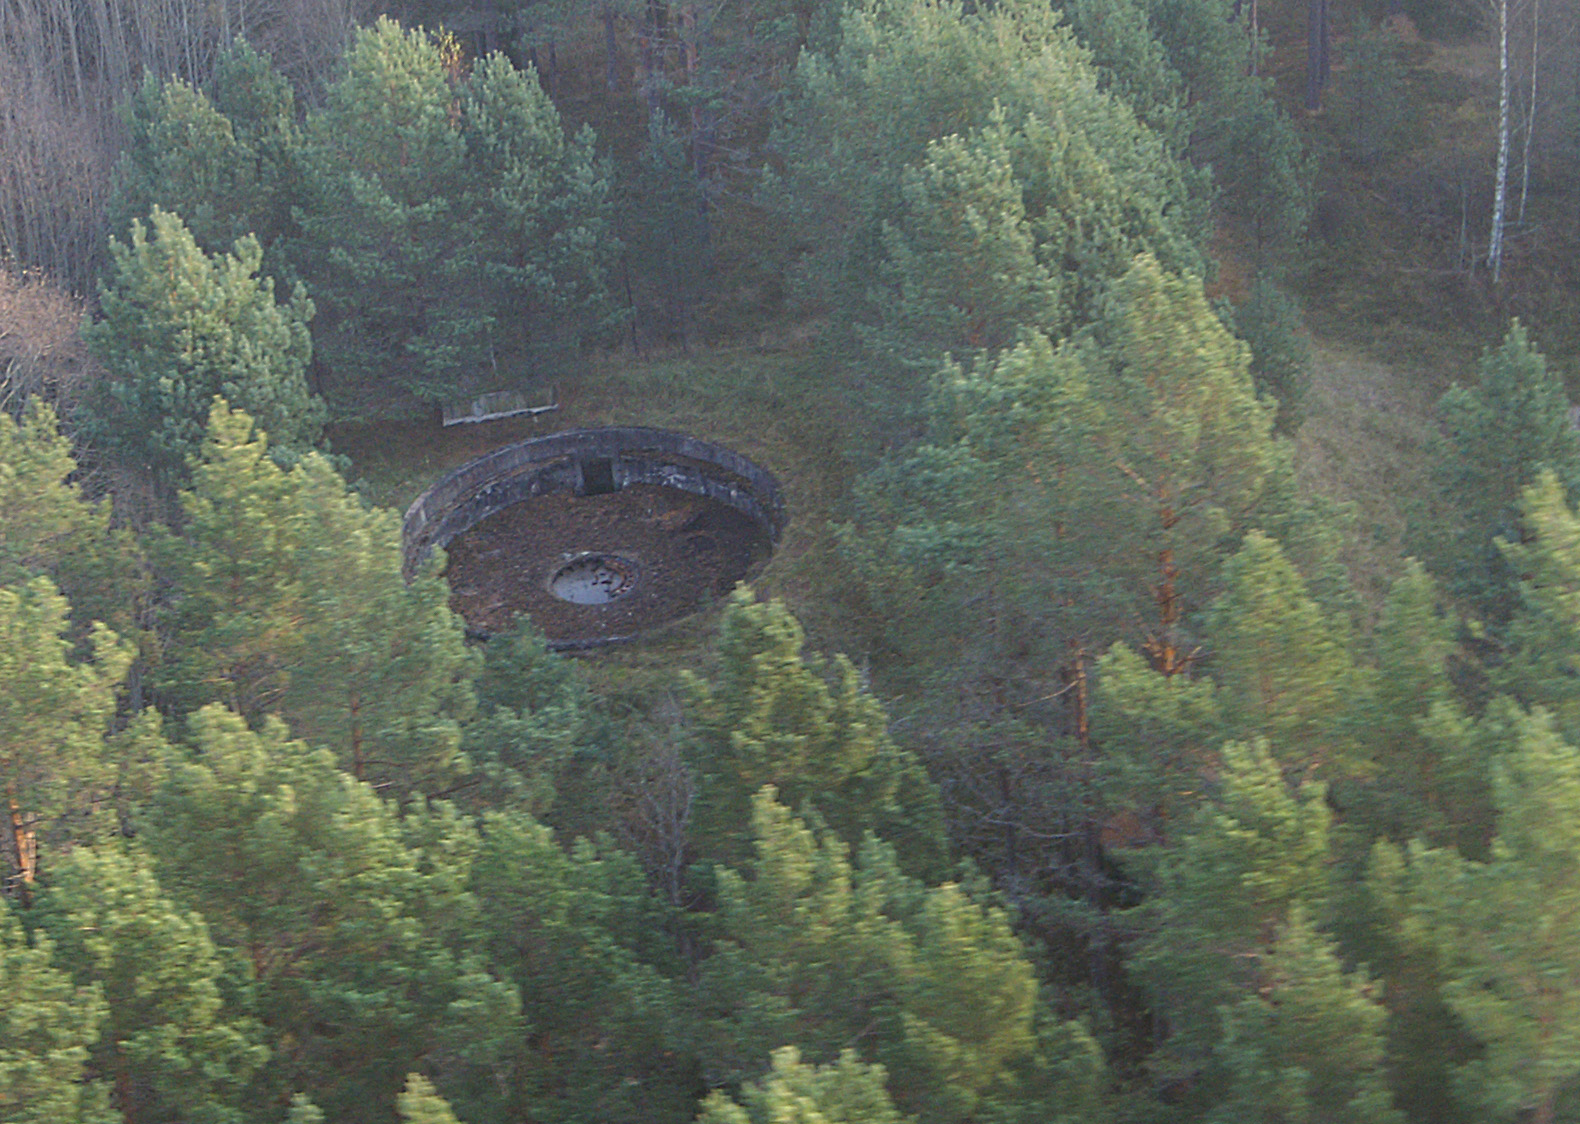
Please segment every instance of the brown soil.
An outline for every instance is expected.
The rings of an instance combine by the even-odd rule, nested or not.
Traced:
[[[532,498],[498,511],[451,541],[447,549],[451,604],[473,630],[490,634],[507,628],[515,613],[528,613],[550,641],[561,644],[626,638],[687,615],[727,592],[768,556],[771,547],[765,534],[750,519],[724,504],[674,489],[648,485],[633,485],[612,494],[584,497],[561,493]],[[548,580],[570,559],[585,552],[603,552],[636,562],[639,573],[631,592],[605,605],[579,605],[559,600],[547,591]]]

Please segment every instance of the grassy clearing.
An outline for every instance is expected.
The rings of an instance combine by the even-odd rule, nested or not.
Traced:
[[[1311,383],[1305,399],[1306,418],[1296,434],[1298,472],[1304,488],[1352,504],[1357,517],[1343,557],[1363,604],[1376,611],[1408,552],[1409,523],[1433,517],[1426,498],[1431,496],[1429,445],[1435,427],[1431,416],[1434,397],[1421,391],[1425,380],[1420,373],[1396,368],[1340,344],[1319,342],[1315,352]]]
[[[583,375],[559,387],[560,410],[540,416],[441,428],[437,416],[423,421],[340,427],[331,435],[335,451],[351,458],[351,473],[373,502],[401,510],[443,473],[502,444],[572,428],[621,424],[647,425],[691,434],[732,448],[777,475],[791,516],[773,559],[756,583],[762,594],[785,598],[803,620],[816,648],[841,647],[850,643],[840,599],[836,549],[830,526],[848,493],[853,469],[845,453],[853,419],[839,379],[819,366],[808,347],[773,352],[751,347],[725,347],[644,358],[615,354],[596,356]],[[698,650],[711,641],[714,613],[676,623],[645,644],[612,650],[595,662],[618,669],[616,677],[655,687],[668,682],[677,666],[695,665]]]

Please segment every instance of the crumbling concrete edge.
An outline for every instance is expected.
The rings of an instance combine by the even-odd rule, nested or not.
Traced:
[[[755,521],[776,544],[788,518],[782,493],[773,475],[731,449],[687,435],[646,427],[602,427],[565,431],[504,446],[455,469],[426,490],[409,507],[403,519],[403,573],[409,582],[435,550],[492,513],[535,495],[564,491],[587,495],[590,489],[619,490],[632,483],[658,484],[719,500]]]

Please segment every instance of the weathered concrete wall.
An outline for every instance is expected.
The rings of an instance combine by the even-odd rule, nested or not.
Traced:
[[[416,499],[406,513],[403,524],[404,568],[408,581],[433,551],[492,513],[531,496],[563,491],[618,490],[632,483],[659,484],[721,501],[752,519],[776,542],[788,518],[777,481],[771,474],[729,449],[688,436],[646,427],[609,427],[568,431],[505,446],[449,473]]]

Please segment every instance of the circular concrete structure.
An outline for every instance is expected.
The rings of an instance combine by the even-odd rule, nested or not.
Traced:
[[[732,450],[680,434],[637,426],[568,431],[503,447],[448,474],[410,505],[404,520],[404,566],[409,579],[436,548],[446,548],[453,605],[476,636],[504,629],[516,613],[528,613],[556,649],[577,649],[624,641],[698,610],[759,568],[771,553],[786,520],[781,492],[773,476]]]

